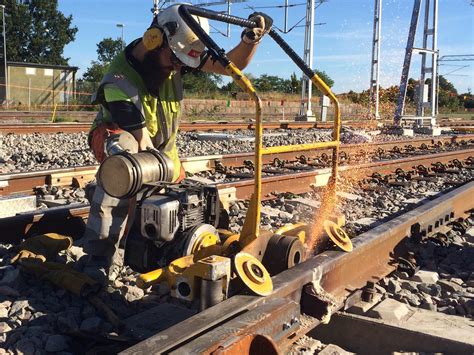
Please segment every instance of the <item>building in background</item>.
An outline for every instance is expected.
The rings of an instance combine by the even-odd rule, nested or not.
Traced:
[[[16,62],[7,61],[7,73],[8,81],[7,90],[8,106],[12,108],[39,109],[43,109],[47,110],[56,105],[67,106],[72,103],[75,97],[76,77],[77,67]]]

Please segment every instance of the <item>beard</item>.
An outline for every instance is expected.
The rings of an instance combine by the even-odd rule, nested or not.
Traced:
[[[169,76],[174,67],[168,66],[163,65],[160,55],[159,56],[160,48],[146,53],[143,60],[142,65],[143,79],[146,87],[149,92],[154,96],[158,97],[160,87]]]

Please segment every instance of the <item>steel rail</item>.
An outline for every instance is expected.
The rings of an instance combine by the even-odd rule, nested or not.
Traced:
[[[340,144],[340,151],[350,155],[375,152],[380,149],[388,151],[396,147],[401,148],[410,145],[417,148],[424,144],[428,146],[449,144],[467,142],[474,139],[474,134],[467,134],[456,136],[445,136],[425,138],[417,138],[410,140],[402,140],[383,142],[379,142],[356,144]],[[253,152],[241,153],[196,157],[186,157],[181,159],[185,170],[194,173],[206,170],[213,170],[217,162],[221,162],[223,166],[230,167],[239,167],[243,166],[245,161],[253,161]],[[316,154],[331,153],[331,149],[325,149],[319,150],[315,149],[311,149],[307,151],[301,150],[302,151],[282,152],[263,155],[263,164],[269,164],[275,159],[294,161],[299,155],[313,156]],[[270,151],[272,147],[263,149]]]
[[[76,176],[77,179],[83,174],[89,175],[93,173],[98,169],[98,165],[96,166],[86,166],[58,169],[54,169],[39,171],[20,173],[0,174],[0,196],[4,196],[16,193],[33,193],[33,189],[38,186],[41,186],[46,184],[50,184],[54,185],[56,182],[51,180],[53,175],[63,175],[67,174]]]
[[[40,221],[33,231],[51,232],[51,228],[70,228],[64,220],[65,216],[87,218],[89,207],[85,205],[77,205],[52,208],[45,211],[37,211],[22,213],[17,216],[0,219],[0,229],[3,233],[0,237],[0,242],[17,243],[21,237],[28,234],[35,223]],[[447,163],[455,159],[462,160],[474,156],[474,149],[465,149],[465,150],[418,156],[401,159],[374,162],[365,164],[340,166],[340,175],[347,178],[360,179],[368,177],[374,172],[383,173],[392,173],[398,168],[409,170],[421,164],[428,166],[435,162]],[[299,194],[311,191],[316,186],[322,186],[326,184],[331,173],[329,168],[289,174],[262,177],[262,198],[268,200],[278,194],[287,192]],[[249,179],[216,184],[224,200],[228,194],[238,199],[248,200],[253,192],[253,179]],[[71,226],[73,234],[82,236],[81,224]]]
[[[0,134],[12,134],[51,133],[73,133],[88,132],[90,129],[91,122],[81,122],[79,123],[17,123],[13,124],[9,123],[0,124]],[[204,131],[225,131],[248,130],[255,130],[257,125],[253,122],[229,121],[207,122],[184,122],[180,124],[179,130],[183,132]],[[293,121],[269,121],[263,123],[263,129],[329,129],[333,128],[333,122],[315,122]],[[376,122],[372,120],[366,121],[344,120],[342,125],[357,128],[375,129],[380,121]],[[468,121],[441,121],[439,126],[466,129],[472,129],[474,123],[473,119]],[[228,115],[223,115],[224,120]]]
[[[49,183],[50,176],[56,174],[77,174],[77,176],[84,174],[92,175],[97,169],[98,165],[94,166],[89,166],[21,173],[0,174],[0,196],[5,196],[14,193],[32,193],[33,187],[44,185]],[[367,144],[344,144],[340,146],[340,151],[350,156],[356,154],[364,154],[374,152],[380,149],[388,151],[397,147],[401,149],[406,146],[410,145],[416,148],[424,144],[428,146],[458,143],[466,143],[474,139],[474,134],[446,137],[418,138],[409,141],[405,140],[385,142],[379,142]],[[223,155],[203,156],[182,158],[182,162],[185,170],[191,173],[195,173],[209,170],[213,170],[218,162],[227,167],[243,167],[245,161],[253,161],[254,157],[254,152],[249,152],[245,153],[240,153]],[[293,161],[299,156],[304,154],[309,157],[313,157],[316,154],[330,154],[332,149],[311,149],[307,151],[301,150],[268,154],[263,155],[263,164],[269,164],[275,159]],[[270,150],[273,148],[263,148]]]
[[[120,354],[175,353],[211,353],[217,350],[223,351],[242,341],[246,334],[255,334],[257,327],[262,334],[272,337],[274,342],[281,347],[287,346],[298,338],[292,336],[297,333],[298,322],[293,319],[282,320],[275,312],[265,317],[250,316],[266,305],[281,299],[288,304],[296,303],[301,312],[316,318],[313,324],[318,324],[322,319],[342,308],[347,297],[365,285],[367,281],[376,281],[390,273],[394,268],[393,263],[404,251],[404,240],[421,231],[434,231],[453,219],[466,216],[466,212],[474,207],[474,202],[471,197],[474,193],[474,182],[469,182],[418,207],[396,218],[370,230],[352,239],[354,250],[350,253],[332,250],[321,253],[296,266],[273,277],[274,291],[270,296],[264,297],[245,295],[238,295],[168,328],[125,350]],[[280,336],[286,324],[297,326],[285,336]]]
[[[435,162],[447,163],[457,159],[461,161],[470,157],[474,157],[474,149],[470,149],[434,154],[422,155],[406,158],[378,161],[363,164],[339,166],[339,174],[344,177],[360,180],[369,177],[375,172],[383,174],[393,173],[398,168],[405,170],[412,170],[415,166],[424,165],[428,167]],[[273,198],[280,193],[290,192],[295,194],[299,194],[311,191],[312,187],[325,186],[330,176],[330,168],[325,168],[290,174],[284,174],[271,176],[267,176],[262,179],[262,198],[267,200]],[[236,198],[243,200],[249,199],[253,190],[253,181],[250,179],[224,183],[217,184],[218,189],[226,191],[230,188],[236,188]]]
[[[0,134],[12,134],[51,133],[72,133],[89,132],[91,123],[23,123],[16,123],[14,124],[0,124]],[[179,130],[183,132],[204,131],[224,131],[247,130],[255,130],[257,125],[253,122],[242,122],[223,121],[219,122],[184,122],[179,125]],[[263,122],[263,129],[331,129],[333,126],[332,122],[325,123],[321,122],[308,122],[286,121],[277,121],[273,122]],[[344,125],[360,128],[374,128],[377,126],[370,121],[343,121]]]

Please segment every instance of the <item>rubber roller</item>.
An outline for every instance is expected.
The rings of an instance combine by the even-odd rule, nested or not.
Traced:
[[[100,166],[97,176],[98,182],[107,194],[120,199],[129,198],[136,195],[142,189],[144,184],[162,181],[165,182],[172,182],[174,171],[173,162],[165,155],[157,150],[150,150],[132,154],[124,152],[110,156],[104,160]]]

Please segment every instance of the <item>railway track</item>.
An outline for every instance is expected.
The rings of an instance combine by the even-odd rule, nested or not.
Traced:
[[[216,351],[233,352],[259,344],[264,354],[275,348],[284,352],[299,338],[306,334],[339,310],[345,308],[361,297],[357,290],[365,286],[368,281],[380,279],[395,270],[398,260],[405,255],[407,238],[434,234],[447,224],[467,215],[467,211],[473,208],[474,181],[463,185],[453,184],[454,188],[430,201],[426,201],[416,208],[353,238],[354,251],[349,254],[331,249],[308,259],[303,263],[273,277],[274,291],[270,296],[264,298],[250,295],[237,295],[196,315],[189,314],[183,321],[170,321],[169,317],[183,310],[175,305],[160,305],[136,315],[126,323],[133,337],[113,344],[125,354],[148,353],[211,353]],[[427,154],[431,149],[443,147],[447,149],[454,143],[452,138],[446,141],[424,142],[392,142],[385,146],[374,147],[372,151],[381,153],[380,149],[391,154],[409,153],[404,158],[344,165],[340,167],[340,174],[346,178],[364,179],[377,173],[374,177],[387,186],[401,186],[424,179],[428,180],[457,175],[461,169],[473,169],[474,148],[466,141],[461,144],[455,140],[458,150],[448,150]],[[88,214],[88,206],[77,205],[61,207],[0,219],[3,243],[17,243],[20,238],[48,231],[54,226],[56,232],[80,238],[84,230],[84,224]],[[315,186],[322,186],[329,175],[325,168],[263,177],[263,195],[268,199],[285,192],[304,193],[313,190]],[[228,198],[247,199],[253,190],[252,181],[248,179],[218,183],[219,191]],[[346,156],[354,156],[362,146],[355,145],[347,148]],[[241,166],[235,159],[226,161],[219,158],[238,170]],[[63,179],[70,179],[83,172],[79,169]],[[412,146],[428,145],[419,150],[404,147],[408,144]],[[267,336],[261,345],[259,334]],[[145,327],[150,324],[154,326],[155,331]],[[240,160],[248,160],[248,155],[243,155]],[[55,174],[50,174],[51,181]]]
[[[349,158],[353,159],[357,157],[363,160],[370,154],[397,154],[411,156],[430,153],[430,149],[445,149],[468,148],[473,146],[474,135],[465,135],[461,136],[449,136],[433,138],[419,138],[408,141],[395,141],[365,144],[349,144],[341,145],[341,162],[350,164]],[[47,184],[65,186],[69,185],[82,186],[88,181],[93,179],[98,166],[81,167],[12,174],[0,174],[0,197],[15,193],[32,193],[35,187]],[[190,173],[199,173],[205,171],[212,171],[221,166],[228,168],[241,167],[253,162],[254,155],[252,152],[235,154],[182,158],[184,169]],[[330,153],[330,149],[326,150],[303,151],[295,150],[294,152],[263,155],[263,164],[270,164],[277,159],[282,161],[309,160],[316,156],[325,158]],[[328,178],[324,171],[302,172],[294,178],[305,179],[305,183],[315,183],[315,179],[324,180]],[[392,163],[388,162],[376,162],[364,164],[364,169],[369,173],[382,169],[387,165],[387,171],[392,170]],[[418,158],[398,161],[402,169],[410,169]],[[287,180],[275,176],[275,181],[281,181],[281,186],[275,190],[280,191],[284,187],[291,188],[291,177]],[[456,158],[454,153],[443,156],[439,156],[440,162],[445,163]],[[470,150],[464,150],[459,159],[464,159],[474,155]],[[242,188],[238,191],[251,190],[250,182],[242,182]],[[345,174],[353,173],[352,167],[345,167],[340,170]],[[430,155],[421,164],[430,165]],[[360,171],[362,166],[357,165],[354,169]],[[247,194],[237,196],[241,198],[246,198]],[[275,185],[269,185],[272,190]]]
[[[413,181],[458,173],[460,168],[474,169],[474,147],[460,150],[420,155],[382,161],[340,166],[339,170],[340,176],[356,181],[374,177],[393,185],[408,184]],[[2,239],[11,242],[18,242],[22,235],[33,235],[38,232],[47,230],[51,225],[60,226],[58,232],[79,236],[83,234],[84,223],[88,215],[88,205],[68,205],[41,211],[26,212],[15,216],[0,219],[0,225],[3,231]],[[306,171],[288,172],[264,176],[262,180],[262,200],[272,199],[282,193],[303,194],[326,185],[330,176],[330,168],[314,169]],[[247,200],[251,197],[254,188],[252,175],[245,178],[227,182],[217,182],[216,185],[219,191],[220,198],[226,207],[234,200]],[[75,175],[81,177],[80,181],[84,181],[93,176],[96,170],[88,170],[87,174]],[[74,172],[65,176],[57,177],[55,181],[66,181],[70,183]],[[54,180],[54,175],[47,175],[43,173],[41,179]],[[63,223],[65,218],[72,221],[72,223]],[[19,184],[15,186],[28,186]],[[26,179],[30,179],[27,174]]]
[[[95,116],[96,112],[66,112],[57,114],[72,118],[76,117],[79,122],[69,123],[4,123],[0,124],[0,134],[6,134],[12,133],[19,134],[44,133],[71,133],[88,132],[92,121]],[[179,129],[184,132],[199,131],[222,131],[251,130],[255,129],[255,123],[248,121],[226,121],[224,116],[223,120],[214,122],[182,122]],[[331,129],[334,123],[330,122],[279,121],[274,121],[264,122],[264,129],[308,129],[312,128]],[[28,117],[26,113],[6,113],[0,113],[0,120],[17,119],[23,119],[27,117],[30,119],[37,119],[41,118],[51,120],[51,113],[28,113]],[[448,120],[444,119],[439,122],[440,127],[449,127],[468,131],[474,129],[474,120]],[[343,124],[350,127],[372,129],[376,128],[378,124],[390,124],[390,121],[344,120]]]
[[[274,353],[275,349],[283,353],[300,337],[318,325],[329,321],[330,317],[339,310],[350,306],[360,295],[357,290],[363,288],[368,281],[379,280],[395,270],[399,258],[404,256],[407,249],[405,242],[411,238],[415,238],[422,232],[430,234],[435,233],[446,224],[456,219],[469,216],[467,212],[474,207],[474,203],[470,197],[474,192],[474,182],[470,182],[418,207],[390,221],[359,235],[352,239],[354,250],[350,253],[333,250],[326,251],[311,258],[300,264],[273,277],[274,289],[271,295],[263,298],[249,295],[238,295],[157,333],[120,353],[125,354],[160,353],[172,354],[195,353],[232,353],[259,346],[259,353]],[[437,344],[437,350],[449,351],[448,344],[443,345]],[[264,335],[272,341],[263,341],[257,335]],[[473,349],[467,343],[462,349]]]
[[[9,134],[54,133],[60,132],[65,133],[72,133],[89,132],[91,123],[87,123],[28,123],[0,124],[0,133],[5,134]],[[180,131],[186,132],[199,131],[224,131],[251,130],[255,130],[255,123],[251,122],[234,122],[230,121],[200,122],[182,122],[179,127]],[[330,129],[334,126],[332,122],[309,122],[287,121],[277,121],[273,122],[264,122],[264,129],[304,129],[319,128]],[[344,124],[352,127],[363,128],[376,128],[378,122],[372,121],[344,121]]]

